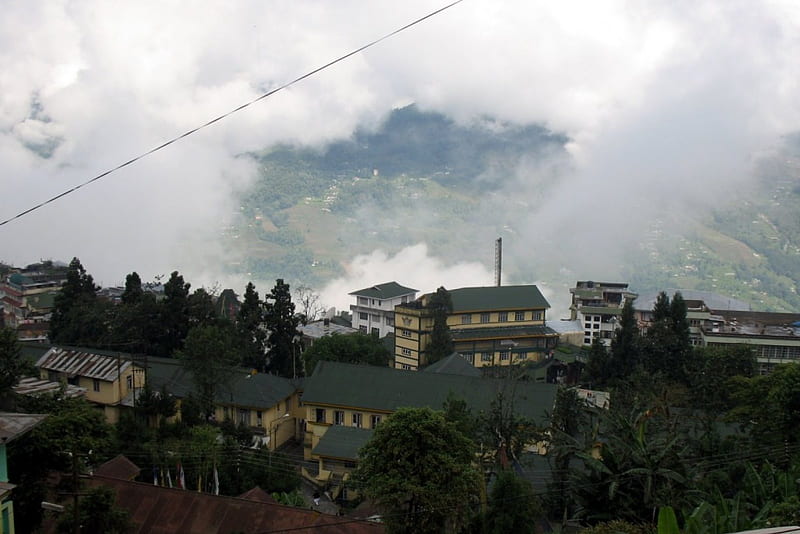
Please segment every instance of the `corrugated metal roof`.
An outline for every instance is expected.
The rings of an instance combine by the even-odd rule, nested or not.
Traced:
[[[522,310],[548,308],[551,307],[536,285],[517,285],[515,286],[500,286],[472,287],[449,290],[453,306],[453,313],[505,310]]]
[[[6,443],[18,437],[32,429],[48,416],[45,414],[29,414],[5,412],[0,412],[0,439]]]
[[[81,350],[70,350],[57,347],[53,347],[37,361],[36,366],[49,371],[64,373],[70,376],[80,376],[112,382],[118,379],[120,375],[132,365],[130,361],[119,357],[98,354]]]
[[[64,396],[70,398],[84,396],[88,389],[70,384],[63,385],[60,383],[32,377],[27,377],[20,380],[18,384],[12,388],[15,393],[23,395],[31,395],[33,396],[45,394],[54,394],[60,391],[64,386]]]

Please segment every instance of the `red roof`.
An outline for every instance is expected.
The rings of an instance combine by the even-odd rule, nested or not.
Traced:
[[[276,504],[277,502],[271,495],[264,490],[258,486],[255,487],[238,496],[239,499],[244,499],[258,502]]]
[[[376,534],[385,532],[382,525],[343,517],[322,514],[315,511],[230,497],[224,497],[184,490],[167,488],[94,475],[88,483],[93,486],[108,486],[116,491],[116,506],[128,511],[132,520],[136,525],[132,532],[138,534],[225,534],[238,531],[254,534],[285,530],[290,530],[298,534]]]
[[[124,480],[132,480],[140,474],[141,469],[126,457],[123,455],[119,455],[101,465],[95,470],[95,475]]]

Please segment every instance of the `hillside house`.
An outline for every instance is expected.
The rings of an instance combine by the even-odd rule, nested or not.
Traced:
[[[453,306],[452,312],[447,316],[447,323],[454,341],[455,350],[476,367],[503,366],[547,359],[558,342],[558,333],[546,325],[546,312],[550,305],[535,285],[468,287],[449,291]],[[433,326],[433,316],[428,304],[431,295],[427,294],[415,301],[395,306],[396,329],[395,334],[395,365],[397,369],[416,370],[428,363],[427,352]]]
[[[41,379],[53,382],[63,382],[86,389],[86,399],[102,408],[108,423],[116,423],[119,419],[121,409],[133,407],[135,391],[144,387],[145,376],[143,368],[134,364],[128,356],[94,349],[66,348],[53,346],[39,358],[36,363]]]
[[[570,320],[578,320],[584,327],[583,345],[591,345],[595,338],[599,338],[604,345],[609,346],[626,301],[632,301],[637,298],[637,294],[629,291],[627,283],[620,283],[585,281],[578,281],[575,287],[570,289],[572,297],[570,308]]]

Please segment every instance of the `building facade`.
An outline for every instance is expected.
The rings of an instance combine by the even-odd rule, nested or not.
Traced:
[[[579,321],[584,327],[583,345],[591,345],[595,339],[599,338],[604,345],[609,346],[624,305],[627,301],[636,299],[637,294],[629,291],[627,283],[620,283],[585,281],[578,281],[575,287],[570,289],[571,296],[570,319]]]
[[[454,342],[454,350],[476,367],[519,364],[528,361],[540,361],[547,358],[558,342],[558,333],[546,326],[546,314],[549,304],[535,285],[517,285],[461,288],[449,291],[453,307],[447,318],[447,324]],[[395,369],[416,370],[428,363],[427,349],[430,343],[433,326],[433,316],[428,304],[431,295],[426,294],[416,301],[398,305],[395,309]]]
[[[395,307],[415,300],[417,290],[402,286],[395,282],[388,282],[349,293],[356,298],[356,303],[350,306],[352,317],[352,327],[364,333],[370,333],[382,338],[395,330]]]

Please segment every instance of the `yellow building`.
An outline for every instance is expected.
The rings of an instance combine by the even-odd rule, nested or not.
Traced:
[[[548,412],[553,410],[557,385],[522,380],[509,387],[507,380],[428,371],[414,372],[386,367],[348,364],[338,362],[320,361],[312,376],[306,379],[302,400],[305,411],[306,429],[304,444],[304,459],[317,462],[313,472],[306,469],[304,476],[336,495],[347,492],[349,475],[357,462],[358,451],[369,439],[372,431],[400,407],[426,407],[441,411],[450,394],[465,401],[474,414],[487,411],[501,392],[512,402],[516,412],[542,426],[546,424]],[[351,487],[345,498],[354,498]]]
[[[135,391],[144,387],[144,369],[134,365],[127,355],[88,349],[66,348],[53,346],[36,363],[41,378],[55,382],[62,382],[84,388],[86,399],[102,408],[108,423],[116,423],[119,419],[120,409],[133,406]]]
[[[237,424],[242,423],[250,427],[260,443],[273,450],[293,439],[300,441],[305,411],[300,403],[296,384],[290,379],[268,374],[252,374],[248,369],[237,369],[218,385],[215,397],[214,418],[218,422],[229,420]],[[180,409],[181,401],[194,392],[194,383],[192,377],[179,360],[171,358],[149,357],[146,362],[148,382],[153,391],[165,391],[176,398]]]
[[[449,291],[453,307],[446,320],[454,342],[454,349],[476,367],[509,365],[545,359],[557,345],[558,334],[546,325],[546,311],[550,305],[535,285],[460,288]],[[430,343],[433,326],[433,316],[428,306],[431,294],[426,294],[416,301],[395,306],[395,369],[416,370],[428,363],[427,349]]]

